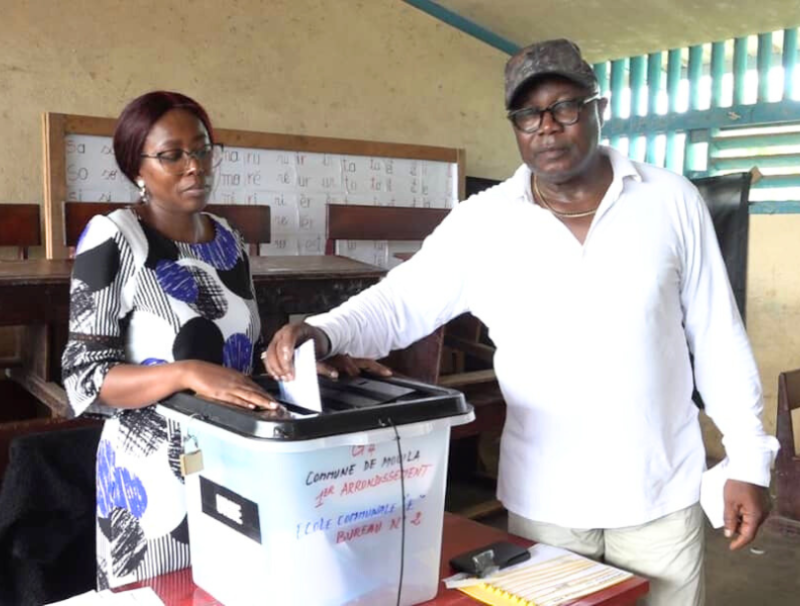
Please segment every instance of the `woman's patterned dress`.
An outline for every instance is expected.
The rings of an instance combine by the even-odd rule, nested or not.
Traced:
[[[134,210],[125,209],[92,219],[78,244],[71,284],[70,336],[62,361],[64,384],[75,416],[90,409],[108,414],[97,453],[97,542],[98,588],[114,587],[190,566],[183,478],[178,464],[183,442],[179,426],[158,414],[153,406],[132,410],[111,409],[96,401],[109,369],[120,363],[152,365],[188,359],[203,360],[250,373],[260,351],[260,324],[245,246],[240,236],[222,219],[208,214],[215,226],[215,238],[209,243],[193,244],[172,241],[139,220]]]

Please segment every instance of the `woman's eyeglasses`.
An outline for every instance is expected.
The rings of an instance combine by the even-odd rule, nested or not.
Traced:
[[[157,159],[161,165],[165,172],[176,175],[182,174],[188,171],[192,158],[194,158],[201,167],[208,170],[215,168],[219,165],[223,157],[224,148],[222,144],[208,144],[200,148],[193,151],[181,149],[165,150],[151,155],[145,154],[141,154],[141,158]]]

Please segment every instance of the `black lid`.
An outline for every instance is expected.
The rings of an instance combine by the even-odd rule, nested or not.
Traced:
[[[408,424],[470,413],[473,407],[465,402],[463,394],[454,390],[430,385],[403,378],[343,377],[335,381],[319,376],[323,412],[316,412],[282,401],[279,395],[278,384],[267,376],[258,376],[253,378],[275,398],[284,404],[285,411],[250,410],[203,399],[186,392],[177,393],[161,402],[163,406],[229,430],[247,437],[283,441],[297,441]]]

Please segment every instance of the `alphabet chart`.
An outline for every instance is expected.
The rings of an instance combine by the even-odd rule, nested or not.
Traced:
[[[261,247],[260,253],[266,255],[320,255],[325,253],[326,222],[326,204],[336,204],[452,208],[459,198],[461,175],[456,150],[452,150],[453,161],[428,159],[273,149],[226,145],[221,163],[215,171],[213,189],[210,202],[220,204],[270,205],[272,218],[271,243]],[[64,136],[66,193],[66,201],[135,202],[139,197],[138,191],[119,170],[114,158],[111,137],[73,132]],[[336,253],[388,269],[399,262],[394,256],[397,252],[413,252],[419,248],[421,242],[338,241]],[[392,144],[382,144],[391,151]]]

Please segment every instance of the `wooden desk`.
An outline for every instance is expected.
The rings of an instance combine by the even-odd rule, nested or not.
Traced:
[[[58,415],[63,415],[63,390],[57,384],[60,380],[60,357],[67,338],[69,311],[69,284],[72,267],[72,260],[32,260],[0,262],[0,326],[28,326],[24,368],[14,370],[12,376]],[[343,257],[333,256],[305,256],[301,257],[251,257],[251,268],[262,325],[262,331],[266,340],[294,314],[321,313],[339,305],[350,297],[378,281],[386,270]]]
[[[386,273],[383,269],[339,256],[298,256],[294,257],[251,257],[251,267],[261,317],[305,313],[319,313],[330,309],[379,280]],[[0,261],[0,325],[29,325],[68,320],[69,298],[69,283],[72,267],[72,260],[36,260]]]
[[[275,331],[288,321],[290,315],[320,313],[328,311],[375,283],[386,274],[386,270],[344,257],[323,255],[319,256],[273,257],[251,257],[251,265],[256,297],[262,322],[262,332],[267,340],[271,338]]]
[[[69,318],[69,282],[72,265],[71,261],[53,261],[37,259],[36,260],[0,261],[0,325],[7,326],[44,324],[62,321]]]
[[[450,558],[460,553],[500,540],[508,540],[523,546],[532,545],[530,541],[446,512],[444,513],[442,553],[440,571],[440,579],[450,576],[453,572],[448,563]],[[129,589],[148,586],[154,589],[166,606],[221,606],[223,605],[193,583],[190,568],[129,585],[123,589]],[[594,594],[569,603],[572,606],[633,606],[638,598],[646,594],[649,586],[648,581],[640,577],[634,577],[614,586],[610,587]],[[445,589],[444,584],[440,583],[438,594],[434,599],[424,602],[424,606],[475,606],[479,602],[458,591]]]

